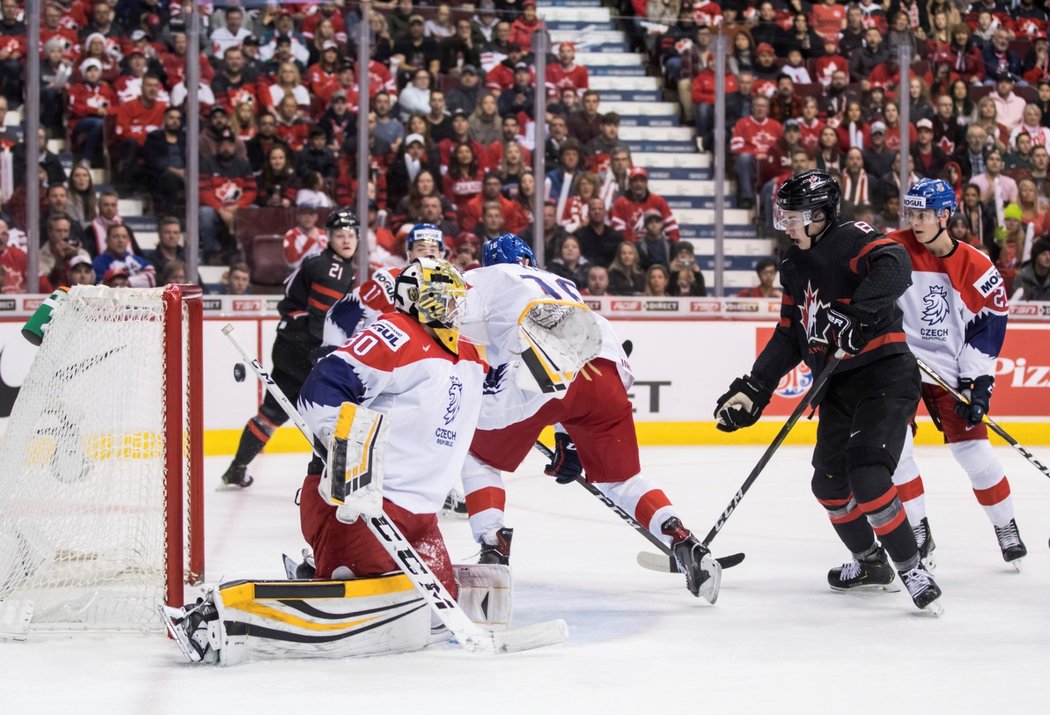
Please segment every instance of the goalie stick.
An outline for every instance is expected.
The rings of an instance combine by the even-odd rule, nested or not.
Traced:
[[[493,654],[522,651],[557,644],[568,639],[568,628],[564,620],[556,619],[518,628],[499,631],[484,630],[471,621],[446,588],[436,577],[397,527],[383,512],[376,516],[361,515],[369,529],[401,570],[410,580],[462,647],[470,651]],[[257,359],[250,357],[233,333],[233,325],[227,324],[222,331],[278,402],[309,443],[314,444],[313,433],[302,416]],[[325,449],[318,444],[316,449]]]
[[[1018,442],[986,413],[982,418],[983,422],[992,430],[1009,444],[1030,463],[1045,476],[1050,477],[1050,469],[1039,461],[1036,457]],[[951,385],[931,367],[917,357],[917,362],[921,370],[929,376],[958,401],[965,404],[969,404],[970,400]]]
[[[676,560],[671,551],[663,542],[637,521],[629,514],[618,506],[595,486],[582,477],[576,477],[575,481],[600,501],[636,531],[648,539],[662,553],[639,552],[636,559],[639,565],[650,570],[675,573],[679,572]],[[724,568],[730,568],[739,564],[744,560],[746,554],[739,553],[715,559]],[[540,441],[536,441],[535,448],[549,459],[553,459],[554,453],[552,449]]]

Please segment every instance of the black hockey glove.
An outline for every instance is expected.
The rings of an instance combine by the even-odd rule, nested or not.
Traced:
[[[576,447],[570,436],[565,433],[556,433],[554,453],[551,463],[546,466],[545,473],[551,476],[555,476],[555,481],[560,484],[568,484],[574,482],[576,478],[582,476],[582,468]]]
[[[869,338],[865,333],[866,325],[862,324],[860,315],[850,304],[835,302],[827,313],[827,319],[839,348],[852,355],[860,353],[868,343]]]
[[[959,390],[970,399],[969,404],[960,402],[956,404],[955,409],[956,415],[967,421],[969,425],[974,426],[981,423],[989,408],[990,400],[995,378],[989,375],[983,375],[972,379],[960,379]]]
[[[729,390],[718,399],[714,415],[717,421],[716,426],[720,431],[729,432],[753,425],[758,419],[771,397],[771,392],[749,376],[734,379]]]

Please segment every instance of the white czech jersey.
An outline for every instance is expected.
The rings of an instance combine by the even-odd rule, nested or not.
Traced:
[[[488,367],[473,345],[461,340],[457,356],[446,351],[414,319],[400,312],[385,315],[317,363],[300,391],[299,408],[310,428],[323,442],[334,427],[342,402],[354,402],[386,415],[391,426],[385,454],[383,497],[416,514],[436,513],[457,482],[478,421],[482,389]]]
[[[368,327],[382,315],[394,311],[394,288],[397,277],[402,271],[401,267],[376,269],[370,279],[345,295],[330,308],[325,318],[322,341],[323,345],[337,347],[343,344],[355,333]]]
[[[463,315],[463,334],[474,342],[484,345],[488,361],[492,366],[485,384],[485,393],[479,425],[480,429],[496,429],[521,421],[535,413],[548,401],[557,397],[551,393],[526,392],[514,386],[510,364],[520,359],[522,345],[518,323],[531,305],[538,301],[561,300],[583,304],[583,299],[572,281],[539,269],[515,264],[498,264],[468,271],[464,277],[468,286]],[[626,388],[630,388],[634,380],[626,355],[609,322],[603,317],[596,314],[602,335],[602,345],[598,357],[607,359],[614,363]]]
[[[910,229],[892,232],[889,236],[906,248],[912,261],[912,286],[897,300],[904,313],[904,327],[909,347],[915,355],[933,368],[950,384],[958,384],[960,378],[971,379],[981,375],[994,375],[996,361],[1005,337],[1008,315],[1008,301],[1003,278],[987,256],[969,244],[959,243],[947,257],[936,257],[920,244]],[[933,383],[933,379],[923,374],[924,382]]]

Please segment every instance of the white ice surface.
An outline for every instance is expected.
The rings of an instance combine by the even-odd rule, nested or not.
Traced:
[[[644,571],[635,564],[635,553],[649,545],[579,486],[559,486],[542,474],[540,457],[532,456],[508,482],[508,525],[514,527],[515,618],[518,625],[563,616],[570,626],[570,641],[554,648],[494,658],[467,654],[450,645],[405,655],[336,661],[265,662],[226,668],[191,666],[164,636],[83,637],[0,645],[0,714],[60,712],[124,714],[282,713],[622,713],[1045,713],[1050,711],[1050,517],[1050,484],[1007,447],[999,450],[1013,487],[1019,525],[1030,552],[1021,575],[1002,562],[992,529],[946,448],[919,448],[947,615],[938,620],[921,615],[905,594],[837,594],[826,588],[826,571],[847,556],[809,490],[809,448],[782,448],[714,543],[716,555],[746,551],[746,562],[724,573],[720,600],[712,607],[689,596],[681,576]],[[297,553],[302,544],[293,497],[306,461],[302,456],[261,457],[253,468],[257,483],[245,492],[207,492],[208,581],[282,577],[280,552]],[[645,472],[663,486],[691,528],[703,535],[758,459],[760,448],[644,448]],[[442,524],[454,560],[469,560],[474,552],[466,521],[448,520]],[[206,465],[209,489],[216,484],[227,460],[215,458]]]

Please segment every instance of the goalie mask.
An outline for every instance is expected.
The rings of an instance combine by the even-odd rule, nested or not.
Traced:
[[[404,268],[398,276],[394,289],[396,309],[413,317],[423,325],[432,329],[441,345],[454,354],[458,354],[460,316],[460,307],[466,293],[466,286],[458,270],[449,261],[426,258],[418,258]]]

